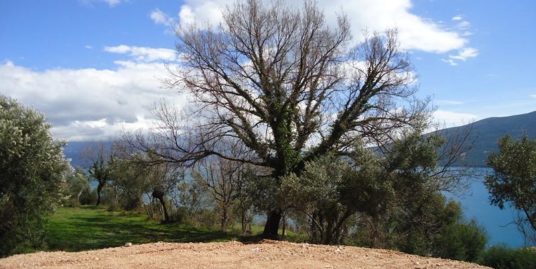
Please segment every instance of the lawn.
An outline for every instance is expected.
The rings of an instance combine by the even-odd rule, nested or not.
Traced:
[[[58,208],[54,214],[50,216],[46,225],[46,241],[48,250],[78,251],[92,249],[121,246],[128,242],[135,244],[161,241],[166,242],[207,242],[237,240],[244,241],[255,241],[260,238],[256,235],[262,232],[263,227],[259,225],[252,225],[253,236],[241,236],[238,227],[232,227],[231,232],[222,232],[215,229],[200,228],[185,224],[162,224],[156,221],[148,219],[145,214],[116,211],[109,211],[105,209],[92,206],[85,206],[78,208],[66,207]],[[306,235],[288,232],[284,240],[300,242],[307,240]]]
[[[46,226],[48,249],[55,250],[76,251],[118,246],[123,246],[126,242],[137,243],[143,243],[163,241],[168,242],[192,242],[225,241],[239,239],[237,235],[214,230],[198,228],[183,224],[162,224],[152,220],[148,220],[146,215],[137,213],[111,212],[101,208],[90,207],[72,208],[64,207],[57,210],[49,219]]]

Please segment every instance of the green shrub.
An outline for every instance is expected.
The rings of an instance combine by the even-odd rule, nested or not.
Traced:
[[[46,122],[43,116],[34,110],[22,106],[13,100],[0,96],[0,257],[33,249],[42,245],[44,236],[44,217],[53,211],[55,205],[59,204],[61,197],[61,191],[67,166],[62,153],[62,144],[53,140],[50,131],[50,126]]]
[[[82,193],[80,197],[80,204],[83,205],[93,205],[96,203],[97,197],[96,190],[85,189]]]
[[[482,254],[486,246],[487,238],[485,233],[482,228],[477,225],[474,221],[467,223],[458,223],[451,225],[446,228],[438,239],[435,248],[434,256],[445,258],[468,261],[474,262],[478,260]]]
[[[494,246],[484,252],[480,264],[491,267],[497,269],[525,269],[536,268],[536,250],[526,248],[514,249],[502,246]]]

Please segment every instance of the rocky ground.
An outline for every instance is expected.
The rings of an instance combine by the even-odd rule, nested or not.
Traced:
[[[454,268],[488,268],[474,264],[435,258],[429,258],[411,255],[389,250],[372,249],[344,246],[331,246],[269,241],[262,241],[261,243],[245,244],[238,242],[214,243],[158,243],[135,245],[127,244],[123,247],[112,248],[80,252],[42,252],[12,256],[0,260],[0,268],[141,268],[145,269],[154,268],[307,268]]]

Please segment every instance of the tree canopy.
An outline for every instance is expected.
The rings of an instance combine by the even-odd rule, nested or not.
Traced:
[[[35,247],[42,243],[43,235],[43,217],[51,211],[60,197],[60,187],[67,165],[63,157],[62,144],[53,140],[49,131],[50,127],[45,121],[44,117],[36,111],[22,106],[12,99],[0,96],[0,221],[0,256],[23,250],[28,247]]]
[[[499,152],[490,154],[488,158],[488,164],[493,170],[493,174],[486,177],[485,183],[490,193],[491,204],[498,205],[502,210],[508,203],[517,209],[522,211],[525,217],[521,220],[520,229],[527,225],[531,228],[533,234],[536,230],[536,140],[532,140],[525,136],[518,141],[514,141],[511,137],[505,136],[499,142]]]

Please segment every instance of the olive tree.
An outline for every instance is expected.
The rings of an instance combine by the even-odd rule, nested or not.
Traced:
[[[276,1],[268,3],[257,0],[245,0],[228,7],[223,14],[223,24],[206,28],[186,27],[178,30],[177,52],[183,60],[176,69],[171,68],[170,84],[191,96],[196,105],[188,116],[197,119],[187,126],[178,118],[165,113],[162,118],[163,128],[158,128],[158,142],[139,135],[135,142],[140,149],[155,152],[169,161],[191,164],[210,155],[270,169],[272,189],[277,190],[280,186],[282,177],[293,172],[299,174],[308,162],[328,153],[345,154],[357,139],[368,143],[387,143],[399,130],[420,125],[427,114],[426,103],[414,99],[413,77],[407,57],[399,49],[396,32],[392,31],[371,35],[356,47],[352,47],[349,24],[345,16],[338,16],[335,26],[331,27],[314,2],[305,0],[302,8],[297,9]],[[275,201],[268,211],[264,237],[276,238],[283,211],[279,201]],[[221,150],[221,143],[227,143],[230,139],[242,143],[249,153],[238,157]]]
[[[105,188],[111,179],[111,164],[113,161],[113,153],[110,148],[103,143],[99,143],[94,146],[89,147],[85,148],[82,154],[87,159],[91,162],[88,172],[91,179],[97,181],[97,187],[96,191],[97,195],[96,206],[99,206],[101,202],[102,194],[103,189]]]
[[[505,136],[499,142],[499,152],[490,154],[488,158],[488,165],[493,169],[493,173],[486,177],[485,183],[490,193],[490,198],[491,204],[496,205],[502,209],[508,204],[521,211],[524,216],[518,221],[519,227],[531,240],[529,235],[533,235],[536,230],[536,140],[532,140],[525,136],[518,141],[514,141],[511,137]],[[527,225],[529,229],[526,229]]]
[[[0,96],[0,243],[0,256],[22,251],[28,248],[38,247],[42,242],[44,233],[43,228],[44,217],[50,213],[60,198],[60,190],[64,174],[68,167],[62,153],[62,143],[54,141],[49,131],[50,127],[46,122],[43,116],[34,110],[27,108],[8,98]]]

